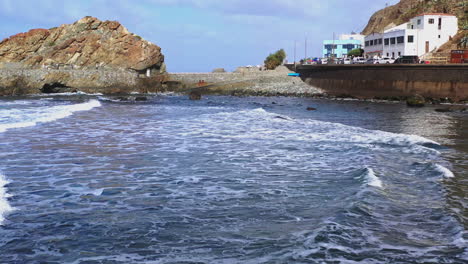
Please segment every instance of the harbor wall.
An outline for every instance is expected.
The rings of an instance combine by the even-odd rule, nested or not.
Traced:
[[[417,94],[429,98],[449,98],[455,101],[468,101],[468,65],[358,65],[298,65],[295,70],[300,74],[303,81],[312,86],[323,90],[328,94],[334,96],[345,96],[366,99],[381,98],[379,99],[401,98],[412,96]]]

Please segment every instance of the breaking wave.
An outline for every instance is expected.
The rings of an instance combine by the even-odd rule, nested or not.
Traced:
[[[0,133],[9,129],[29,127],[37,125],[39,123],[43,123],[50,122],[70,116],[75,112],[80,111],[87,111],[102,105],[98,100],[91,100],[84,103],[69,105],[44,106],[19,109],[9,109],[0,111]]]

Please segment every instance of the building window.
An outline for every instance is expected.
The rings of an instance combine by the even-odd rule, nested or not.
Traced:
[[[327,44],[326,46],[325,44],[325,49],[330,50],[338,48],[337,47],[337,45],[333,45]]]
[[[412,35],[408,35],[408,41],[406,42],[410,43],[414,43],[414,36]]]
[[[434,19],[430,18],[428,22],[430,24],[434,24]]]
[[[382,43],[382,39],[378,39],[378,44],[381,45]]]
[[[368,47],[369,45],[369,41],[365,41],[365,46]]]
[[[438,35],[439,40],[441,37],[441,35]]]
[[[390,39],[389,38],[385,38],[384,41],[384,43],[387,47],[389,45],[390,41]]]
[[[391,45],[396,44],[396,38],[392,37],[394,38],[390,38],[390,43],[393,44]]]
[[[387,57],[389,57],[389,53],[387,53]]]
[[[398,52],[398,56],[400,57],[401,56],[401,52]]]
[[[396,53],[392,52],[392,58],[395,58],[395,54]]]
[[[399,44],[404,43],[404,36],[400,36],[402,37],[397,37],[397,43]]]
[[[370,46],[373,46],[374,44],[374,40],[370,40]]]
[[[418,26],[419,25],[421,24],[421,20],[419,18],[417,21]]]

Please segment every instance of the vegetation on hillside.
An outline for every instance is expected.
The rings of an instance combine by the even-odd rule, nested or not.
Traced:
[[[264,62],[267,69],[269,70],[273,70],[277,67],[282,64],[286,57],[286,53],[282,48],[274,53],[269,55],[265,60]]]

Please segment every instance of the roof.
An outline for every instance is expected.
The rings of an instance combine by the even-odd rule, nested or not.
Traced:
[[[427,16],[451,16],[456,17],[455,15],[444,13],[424,13],[420,14],[414,17]]]

